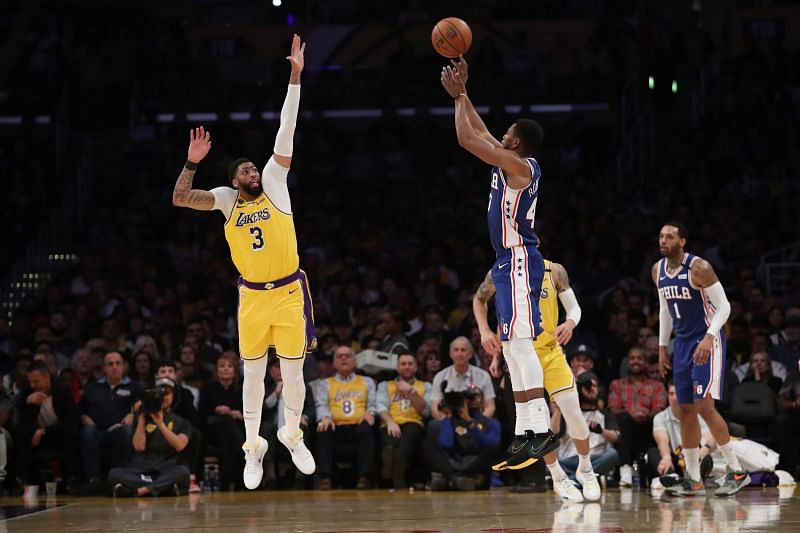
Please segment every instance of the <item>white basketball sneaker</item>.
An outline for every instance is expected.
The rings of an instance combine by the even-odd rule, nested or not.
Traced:
[[[598,501],[601,497],[601,489],[595,472],[591,470],[585,472],[579,469],[576,473],[576,479],[582,486],[582,492],[585,499],[589,501]]]
[[[242,447],[245,453],[245,465],[243,475],[244,485],[249,489],[255,489],[259,487],[263,476],[263,466],[262,464],[264,456],[268,448],[268,442],[263,438],[259,436],[257,446],[250,446],[245,443]]]
[[[299,471],[306,475],[314,474],[316,468],[315,461],[311,453],[305,444],[302,435],[296,442],[288,437],[285,433],[286,426],[282,426],[277,433],[277,438],[290,452],[292,460]]]
[[[553,480],[553,488],[555,493],[565,502],[582,502],[584,498],[574,482],[566,477],[559,481]]]

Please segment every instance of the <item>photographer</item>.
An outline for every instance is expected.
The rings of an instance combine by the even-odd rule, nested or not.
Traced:
[[[490,466],[500,450],[500,441],[501,429],[498,421],[483,414],[485,408],[483,394],[480,388],[470,387],[462,391],[445,391],[448,381],[442,381],[441,388],[444,397],[439,410],[443,414],[436,442],[429,440],[423,441],[423,451],[429,466],[434,473],[430,490],[439,491],[453,489],[461,491],[470,491],[487,486],[490,474]]]
[[[113,468],[109,474],[109,481],[114,484],[114,497],[123,497],[166,494],[179,495],[187,492],[190,476],[189,469],[179,462],[179,453],[188,445],[191,429],[187,421],[171,412],[176,386],[174,380],[167,378],[161,378],[156,381],[156,388],[146,390],[134,424],[133,442],[134,454],[129,465],[125,468]]]
[[[617,465],[620,456],[612,445],[618,442],[620,433],[615,417],[610,413],[605,413],[598,409],[599,391],[599,379],[593,371],[585,371],[576,380],[582,414],[586,420],[590,431],[589,439],[591,463],[596,474],[601,475],[610,473]],[[573,441],[567,432],[563,432],[561,443],[557,453],[561,467],[571,480],[575,480],[575,474],[578,467],[579,457]],[[551,408],[551,425],[554,433],[560,433],[564,423],[558,405],[554,404]]]

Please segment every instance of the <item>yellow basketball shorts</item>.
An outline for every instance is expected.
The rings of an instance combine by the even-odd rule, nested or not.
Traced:
[[[555,344],[544,347],[537,347],[536,351],[543,370],[545,391],[552,397],[557,394],[575,388],[575,379],[571,369],[561,348],[556,342]]]
[[[302,359],[306,353],[316,350],[317,344],[313,320],[313,311],[311,297],[305,274],[300,270],[297,279],[285,285],[272,288],[252,288],[257,285],[270,287],[271,283],[254,284],[240,279],[238,286],[238,324],[240,355],[242,359],[252,360],[264,357],[270,347],[274,347],[277,355],[285,359]]]

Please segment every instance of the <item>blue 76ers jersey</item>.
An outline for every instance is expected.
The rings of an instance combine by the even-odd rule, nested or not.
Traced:
[[[677,337],[682,339],[701,338],[706,332],[715,311],[713,306],[702,288],[696,287],[691,283],[691,265],[698,257],[686,253],[678,271],[670,275],[666,269],[667,262],[666,257],[659,262],[658,277],[658,290],[666,299]]]
[[[491,242],[495,252],[499,255],[515,246],[538,246],[538,239],[534,231],[534,224],[541,170],[537,161],[533,158],[526,159],[531,168],[532,176],[531,183],[523,189],[513,189],[509,187],[502,170],[498,167],[493,167],[491,173],[491,188],[487,218]]]

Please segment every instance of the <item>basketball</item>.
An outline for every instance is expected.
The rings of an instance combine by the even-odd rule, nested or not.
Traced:
[[[431,38],[434,49],[441,55],[447,58],[454,58],[466,53],[470,48],[472,41],[472,33],[470,27],[464,20],[454,17],[449,17],[439,21],[433,28]]]

